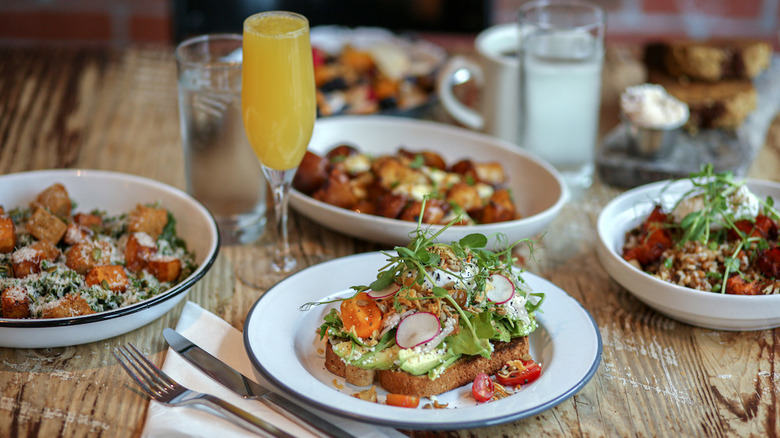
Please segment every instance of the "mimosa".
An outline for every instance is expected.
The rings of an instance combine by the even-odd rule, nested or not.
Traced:
[[[311,136],[316,115],[315,86],[308,23],[303,17],[284,13],[257,14],[247,19],[244,25],[242,93],[242,102],[245,129],[251,145],[262,164],[276,170],[294,169],[300,164]]]
[[[243,38],[242,99],[243,121],[249,142],[258,158],[273,193],[278,245],[270,265],[272,271],[289,273],[297,267],[297,261],[291,254],[288,236],[287,215],[291,183],[298,166],[302,160],[311,137],[316,116],[315,86],[308,20],[302,16],[291,12],[272,11],[257,14],[245,19]],[[255,265],[245,269],[239,269],[238,275],[244,282],[261,286],[266,273],[262,266]]]

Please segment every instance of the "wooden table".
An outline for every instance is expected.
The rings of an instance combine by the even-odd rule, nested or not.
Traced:
[[[600,208],[621,191],[596,182],[581,198],[568,204],[548,230],[540,262],[531,268],[568,292],[592,313],[603,338],[603,359],[595,376],[583,390],[556,407],[522,421],[487,428],[444,433],[408,432],[412,436],[780,436],[780,330],[734,333],[697,328],[668,319],[640,303],[607,275],[595,256],[595,225]],[[49,47],[0,47],[0,174],[48,168],[97,168],[143,175],[183,189],[184,181],[177,106],[175,67],[171,47],[133,47],[125,49]],[[51,437],[93,436],[138,437],[144,425],[148,400],[140,396],[110,353],[115,347],[129,341],[151,353],[162,364],[167,347],[161,335],[162,328],[175,326],[182,305],[147,326],[117,338],[75,347],[31,350],[9,349],[0,350],[0,436]],[[262,290],[248,287],[235,280],[233,266],[251,257],[259,247],[223,247],[214,267],[187,297],[241,329],[251,304],[281,277],[269,275]],[[308,265],[351,254],[379,249],[373,244],[340,235],[293,214],[291,233],[298,256]],[[776,120],[749,175],[780,181],[780,123]],[[602,117],[603,132],[617,122],[608,97]]]

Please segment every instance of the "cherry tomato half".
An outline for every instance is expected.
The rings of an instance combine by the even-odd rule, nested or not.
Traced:
[[[342,320],[344,325],[344,330],[347,331],[354,328],[356,335],[361,338],[367,338],[371,336],[375,330],[378,330],[381,326],[383,316],[380,309],[373,299],[368,296],[365,292],[361,292],[354,297],[343,301],[340,306]]]
[[[416,408],[419,404],[419,398],[414,396],[397,394],[392,393],[388,393],[386,397],[386,403],[389,405],[403,407],[412,408]]]
[[[533,382],[541,375],[541,366],[536,363],[532,360],[523,360],[522,363],[525,369],[511,371],[508,375],[500,373],[495,374],[497,382],[503,385],[512,387]]]
[[[472,388],[472,392],[474,397],[477,402],[484,402],[488,401],[493,397],[494,393],[494,385],[492,381],[489,376],[485,373],[479,373],[476,377],[473,383]]]

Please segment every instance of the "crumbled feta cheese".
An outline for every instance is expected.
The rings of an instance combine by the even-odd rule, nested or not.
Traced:
[[[345,157],[343,163],[347,171],[354,174],[365,172],[369,171],[371,167],[371,162],[370,158],[366,155],[362,154],[353,154]]]
[[[527,299],[524,295],[516,294],[511,299],[502,305],[507,312],[507,316],[511,319],[522,322],[529,325],[531,322],[530,317],[525,306]]]
[[[749,190],[747,186],[743,185],[726,199],[730,212],[736,220],[754,218],[759,214],[760,208],[760,204],[758,198]],[[703,195],[697,195],[699,196],[689,197],[678,203],[672,213],[675,222],[679,223],[688,215],[695,212],[703,210],[705,208]],[[718,223],[712,223],[712,229],[720,229],[722,226]],[[719,215],[718,220],[722,222],[723,218]]]

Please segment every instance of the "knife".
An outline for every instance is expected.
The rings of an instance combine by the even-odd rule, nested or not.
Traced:
[[[301,419],[309,426],[330,436],[341,437],[356,437],[315,414],[299,406],[248,378],[201,348],[173,329],[165,328],[162,335],[173,349],[191,364],[210,377],[230,390],[246,399],[253,399],[263,402],[269,407],[291,419]]]

